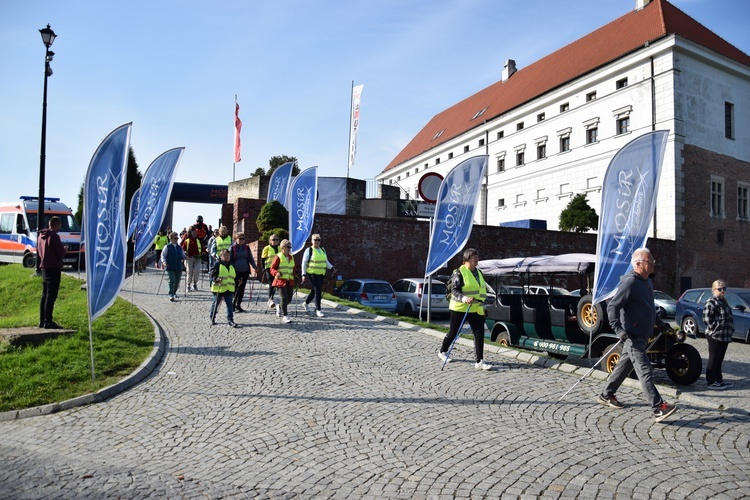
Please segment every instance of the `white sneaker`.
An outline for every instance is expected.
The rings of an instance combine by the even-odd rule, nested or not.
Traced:
[[[268,302],[268,308],[273,308],[275,304],[273,300],[274,299],[269,299]]]
[[[309,313],[309,304],[305,302],[303,304],[304,311]]]
[[[438,357],[445,363],[449,363],[453,360],[452,359],[448,357],[447,353],[445,353],[438,351]]]
[[[321,318],[326,316],[319,310],[316,311],[316,316]]]
[[[492,370],[493,367],[494,366],[481,360],[475,364],[475,369],[478,370],[483,370],[487,371],[488,370]]]
[[[276,309],[276,313],[277,317],[280,317],[281,315],[280,307],[277,307]]]
[[[291,321],[291,320],[288,316],[284,316],[282,320],[285,323],[290,323]]]

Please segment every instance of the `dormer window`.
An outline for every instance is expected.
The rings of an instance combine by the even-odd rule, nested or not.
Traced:
[[[441,130],[435,134],[432,140],[436,140],[437,139],[442,135],[445,130],[446,129],[443,129]]]
[[[485,107],[485,108],[479,111],[473,116],[472,120],[473,120],[483,115],[487,109],[487,107]]]

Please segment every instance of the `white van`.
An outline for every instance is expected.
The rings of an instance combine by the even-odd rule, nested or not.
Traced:
[[[21,196],[19,202],[11,203],[0,203],[0,263],[21,263],[24,267],[31,268],[36,266],[36,257],[38,197]],[[58,198],[44,198],[44,219],[42,227],[47,228],[51,217],[56,216],[62,220],[62,226],[59,233],[62,243],[68,247],[66,255],[63,260],[64,264],[76,268],[79,264],[79,255],[82,251],[81,246],[81,229],[70,208],[60,202]],[[84,267],[84,259],[81,253],[80,266]]]

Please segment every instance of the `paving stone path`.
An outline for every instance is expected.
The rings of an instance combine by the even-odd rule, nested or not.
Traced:
[[[602,383],[596,376],[585,380],[559,404],[558,399],[581,376],[488,351],[486,358],[498,368],[490,372],[474,371],[470,342],[457,347],[456,360],[443,370],[436,354],[439,337],[324,305],[324,319],[298,314],[288,326],[258,306],[234,318],[243,328],[228,328],[221,310],[216,327],[208,326],[209,292],[191,292],[171,304],[163,293],[155,295],[160,275],[153,270],[135,279],[134,300],[165,331],[164,357],[150,376],[137,385],[105,401],[51,414],[0,422],[0,498],[588,498],[750,498],[750,417],[735,404],[730,411],[718,411],[698,398],[682,402],[676,415],[660,424],[655,423],[637,385],[624,387],[618,395],[628,406],[621,411],[597,405],[593,400]],[[741,386],[734,401],[746,404]],[[130,279],[121,296],[131,299]]]

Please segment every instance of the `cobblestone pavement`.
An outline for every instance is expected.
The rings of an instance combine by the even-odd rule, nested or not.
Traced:
[[[171,304],[163,293],[155,295],[160,275],[152,270],[135,280],[134,301],[164,329],[168,340],[163,360],[146,380],[107,401],[46,415],[0,422],[0,498],[459,498],[738,498],[750,496],[750,420],[746,412],[714,410],[700,400],[681,402],[677,414],[660,424],[655,423],[637,385],[624,386],[618,395],[628,406],[621,411],[597,405],[593,399],[602,382],[599,376],[585,379],[559,404],[558,399],[581,376],[570,363],[550,368],[551,362],[525,354],[514,357],[488,351],[485,358],[498,368],[490,372],[474,371],[470,342],[457,346],[456,360],[443,370],[435,352],[440,341],[434,334],[324,306],[325,319],[299,314],[289,326],[257,307],[234,318],[243,328],[229,329],[220,311],[218,326],[208,327],[209,293],[192,292]],[[747,390],[747,383],[732,377],[738,394]],[[121,296],[131,299],[130,280]]]

